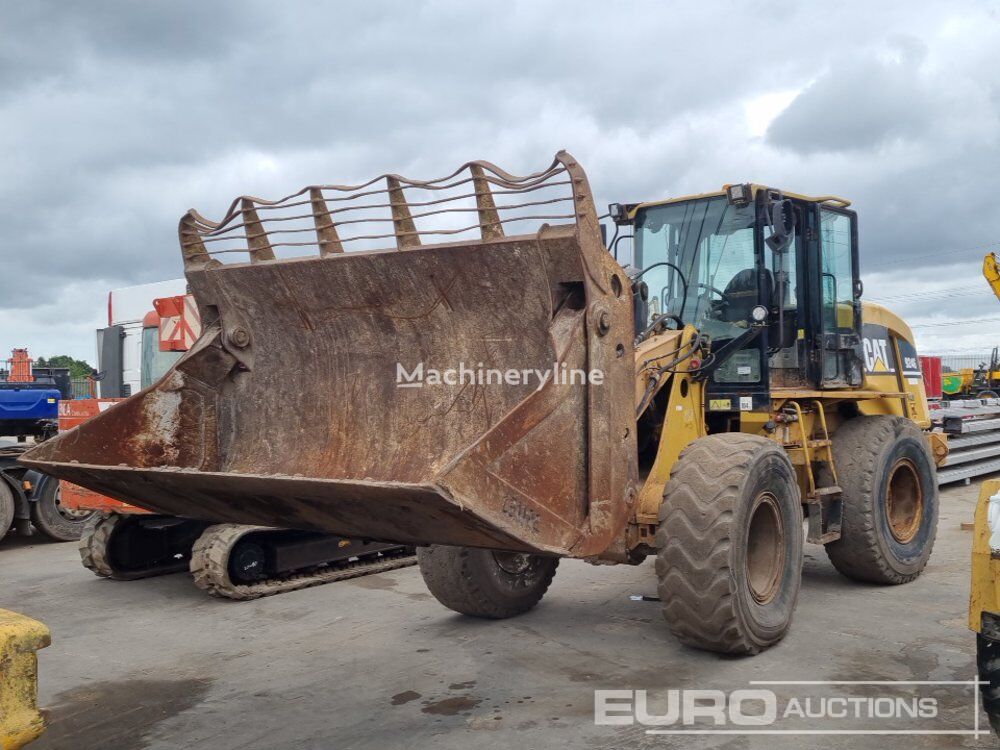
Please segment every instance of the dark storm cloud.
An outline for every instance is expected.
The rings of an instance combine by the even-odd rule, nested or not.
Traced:
[[[1000,103],[996,97],[997,83],[994,76],[982,74],[988,63],[980,31],[969,25],[932,37],[929,43],[913,37],[888,37],[885,47],[868,49],[859,54],[848,53],[817,76],[770,125],[765,141],[778,151],[798,156],[806,163],[838,164],[855,171],[840,178],[861,211],[865,268],[876,272],[894,265],[908,270],[925,269],[913,278],[914,283],[934,276],[935,270],[957,259],[972,259],[1000,241],[1000,222],[996,219],[993,173],[1000,160]]]
[[[867,151],[881,147],[896,139],[916,138],[926,133],[945,97],[920,75],[915,57],[908,56],[904,61],[885,61],[875,58],[847,61],[844,66],[825,72],[804,90],[775,120],[768,131],[767,138],[769,143],[805,154],[827,151]]]
[[[1000,236],[991,198],[997,163],[1000,93],[991,71],[1000,36],[993,5],[965,3],[915,8],[912,3],[840,4],[836,8],[779,2],[676,4],[643,1],[620,10],[601,3],[565,2],[470,3],[136,2],[96,0],[84,3],[8,3],[0,16],[0,237],[8,284],[0,300],[0,348],[12,347],[40,321],[41,347],[90,355],[91,339],[79,333],[99,322],[105,293],[111,287],[180,276],[175,222],[190,205],[217,217],[237,193],[282,196],[307,183],[362,181],[387,170],[420,177],[441,175],[469,158],[486,158],[517,172],[541,168],[558,148],[567,147],[586,166],[600,203],[715,189],[721,182],[751,179],[802,191],[844,193],[859,205],[868,267],[945,247],[975,246]],[[59,324],[59,309],[71,310],[72,320]],[[772,102],[791,102],[782,114]]]

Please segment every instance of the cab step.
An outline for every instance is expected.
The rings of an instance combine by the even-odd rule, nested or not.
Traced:
[[[812,543],[825,544],[835,541],[840,538],[841,532],[842,506],[842,488],[836,484],[823,487],[818,487],[810,493],[806,500],[808,508],[808,531],[807,540]]]

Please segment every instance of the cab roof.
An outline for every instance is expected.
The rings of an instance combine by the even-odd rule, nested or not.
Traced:
[[[730,184],[725,184],[719,191],[681,196],[661,200],[638,203],[631,207],[628,215],[630,219],[634,218],[638,210],[657,206],[715,197],[725,197]],[[851,201],[837,196],[828,195],[820,196],[811,196],[788,191],[779,190],[784,196],[803,201],[822,204],[826,203],[835,205],[840,208],[846,208],[851,205]],[[751,182],[750,186],[754,199],[760,191],[777,190],[776,188]]]

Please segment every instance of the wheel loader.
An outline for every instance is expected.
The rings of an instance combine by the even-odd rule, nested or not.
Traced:
[[[990,478],[982,482],[974,516],[969,615],[969,628],[976,633],[977,668],[983,707],[994,733],[1000,736],[1000,479]],[[982,268],[983,277],[1000,300],[1000,268],[997,256],[992,252],[985,255]],[[995,349],[991,359],[997,359]]]
[[[789,629],[800,585],[804,538],[824,545],[836,569],[851,578],[879,584],[902,584],[919,576],[932,550],[937,517],[936,466],[948,452],[943,437],[930,433],[926,398],[910,328],[889,310],[861,301],[857,218],[846,200],[739,183],[703,195],[609,207],[617,236],[605,244],[587,176],[575,158],[561,151],[547,169],[521,178],[480,160],[430,182],[386,174],[363,185],[315,185],[277,201],[242,196],[218,223],[189,210],[178,227],[186,275],[203,319],[202,336],[160,381],[77,428],[30,451],[25,463],[154,512],[219,522],[276,526],[417,545],[420,570],[433,596],[452,610],[481,618],[505,618],[525,612],[541,600],[562,558],[634,565],[653,555],[663,616],[683,643],[723,653],[755,653],[778,642]],[[623,265],[610,252],[631,234],[635,258]]]

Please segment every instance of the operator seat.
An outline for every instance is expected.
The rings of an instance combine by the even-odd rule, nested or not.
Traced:
[[[766,301],[771,299],[773,287],[773,279],[770,270],[764,270],[764,287],[758,296],[758,274],[756,268],[746,268],[735,274],[727,284],[724,290],[724,298],[728,304],[722,309],[722,319],[733,323],[747,320],[750,316],[750,312],[758,304],[758,299]]]

